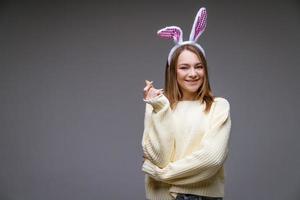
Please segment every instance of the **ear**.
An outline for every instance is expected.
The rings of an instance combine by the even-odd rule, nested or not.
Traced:
[[[183,34],[182,36],[182,31],[179,27],[175,26],[170,26],[159,30],[157,33],[159,36],[160,37],[164,39],[173,39],[176,44],[180,43],[181,41],[182,43]]]
[[[206,26],[207,14],[206,10],[203,6],[198,12],[195,18],[194,22],[190,35],[190,41],[194,41],[196,42],[200,36],[204,31]]]

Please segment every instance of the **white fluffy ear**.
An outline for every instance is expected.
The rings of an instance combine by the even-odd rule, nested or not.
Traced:
[[[196,42],[200,36],[204,31],[206,26],[207,14],[206,10],[203,6],[198,12],[195,18],[193,26],[191,31],[189,40],[191,41],[195,41]]]
[[[182,42],[183,38],[182,40],[183,36],[182,31],[180,27],[174,26],[170,26],[166,27],[162,29],[160,29],[157,33],[161,38],[166,39],[173,39],[173,42],[174,40],[175,44],[177,44],[181,42]]]

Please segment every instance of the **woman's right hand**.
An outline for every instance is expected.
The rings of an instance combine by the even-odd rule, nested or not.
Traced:
[[[151,81],[145,80],[146,86],[144,88],[144,99],[147,100],[148,100],[157,96],[158,96],[163,93],[163,89],[158,89],[154,88],[153,83],[153,81],[149,82]]]

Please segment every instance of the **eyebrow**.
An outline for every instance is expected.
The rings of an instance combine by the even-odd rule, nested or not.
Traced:
[[[178,65],[188,65],[189,66],[191,64],[187,63],[178,63]],[[197,63],[196,62],[195,66],[198,65],[203,65],[203,63],[201,62]]]

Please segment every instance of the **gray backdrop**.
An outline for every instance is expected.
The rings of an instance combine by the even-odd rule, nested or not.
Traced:
[[[0,200],[54,200],[144,199],[144,177],[141,171],[142,157],[141,143],[143,128],[144,106],[142,95],[145,79],[153,80],[156,87],[161,88],[164,82],[164,67],[172,42],[159,39],[156,35],[156,30],[169,25],[179,25],[183,30],[185,40],[188,36],[196,13],[201,6],[206,6],[208,13],[208,26],[199,41],[206,51],[209,68],[210,81],[215,95],[227,98],[231,105],[232,127],[230,146],[230,155],[226,163],[226,200],[243,200],[261,199],[265,200],[300,199],[299,88],[300,2],[295,0],[283,1],[211,1],[173,1],[127,1],[87,2],[55,1],[51,3],[34,2],[28,3],[4,2],[0,3],[0,110],[1,114],[0,135]]]

